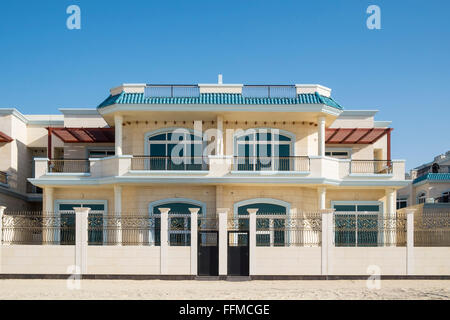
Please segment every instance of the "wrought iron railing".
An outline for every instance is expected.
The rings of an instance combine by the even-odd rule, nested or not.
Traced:
[[[377,213],[364,212],[336,212],[333,219],[334,237],[334,243],[336,247],[365,247],[402,246],[406,246],[406,216],[400,213],[388,214],[381,216]]]
[[[419,247],[450,247],[450,212],[425,212],[414,217],[414,246]]]
[[[160,214],[149,215],[146,213],[129,213],[123,212],[119,215],[114,213],[109,213],[105,215],[100,214],[90,213],[88,221],[88,241],[89,245],[119,245],[130,246],[134,245],[147,246],[160,246]]]
[[[373,174],[393,174],[393,166],[391,160],[351,160],[350,173]]]
[[[158,170],[169,171],[209,171],[208,157],[166,157],[144,156],[133,156],[131,163],[131,170],[147,170],[154,171]]]
[[[276,157],[252,156],[254,157],[242,157],[238,156],[234,157],[233,170],[236,171],[291,171],[310,172],[310,161],[309,157],[305,156]]]
[[[5,212],[2,218],[2,244],[40,245],[75,245],[75,227],[74,218],[61,214],[45,212]]]
[[[8,184],[7,173],[2,171],[0,171],[0,184]]]
[[[178,97],[197,97],[200,95],[200,91],[198,85],[168,85],[162,84],[160,85],[156,84],[154,85],[150,84],[145,87],[145,97],[153,97],[158,98],[171,97],[169,98]]]
[[[168,217],[168,242],[169,246],[190,246],[191,240],[191,213],[183,213],[169,212]]]
[[[312,247],[321,246],[322,218],[321,213],[304,213],[299,215],[289,216],[277,214],[265,214],[256,216],[256,246],[284,247],[287,246]]]
[[[51,173],[90,173],[90,161],[87,159],[61,159],[55,160],[48,160],[48,172]]]

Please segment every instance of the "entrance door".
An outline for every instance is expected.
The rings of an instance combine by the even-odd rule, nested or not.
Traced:
[[[218,231],[209,230],[207,231],[199,231],[198,234],[198,264],[197,262],[199,276],[218,276],[219,271],[218,256]]]
[[[228,276],[249,276],[249,231],[228,231]]]

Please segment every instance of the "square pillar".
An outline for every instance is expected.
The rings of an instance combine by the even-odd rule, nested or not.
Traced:
[[[119,156],[123,154],[122,147],[123,133],[122,135],[123,129],[123,116],[119,115],[115,115],[114,117],[115,129],[115,156]]]
[[[318,204],[319,210],[325,210],[326,208],[326,189],[325,187],[322,187],[318,188]]]
[[[390,188],[385,190],[386,198],[386,212],[383,218],[384,218],[386,223],[381,223],[380,226],[386,225],[389,230],[380,230],[381,234],[385,233],[384,234],[385,244],[392,247],[396,246],[396,229],[392,227],[396,218],[396,193],[395,189]]]
[[[417,209],[405,209],[405,210],[407,217],[407,242],[406,246],[407,248],[406,253],[407,257],[406,262],[407,260],[407,267],[406,274],[409,275],[414,275],[414,213],[415,213]]]
[[[325,125],[326,127],[325,119],[326,121],[325,117],[319,117],[318,120],[318,155],[321,156],[325,156]]]
[[[86,274],[87,272],[87,257],[88,235],[88,215],[90,211],[90,208],[84,207],[74,207],[76,223],[75,238],[75,264],[77,268],[75,273]]]
[[[259,209],[247,209],[247,210],[249,214],[249,264],[249,275],[255,275],[256,269],[255,257],[256,247],[256,214]]]
[[[164,275],[169,273],[168,272],[168,249],[169,245],[168,238],[168,214],[170,210],[170,208],[159,208],[160,214],[161,212],[160,223],[160,274]]]
[[[116,218],[115,223],[115,231],[111,232],[111,231],[108,232],[107,237],[112,237],[111,241],[114,241],[114,244],[119,245],[123,244],[122,243],[122,229],[121,225],[122,209],[122,186],[118,185],[114,185],[114,218]],[[108,241],[110,240],[109,238]]]
[[[221,156],[225,155],[224,154],[223,132],[223,117],[219,115],[218,117],[217,115],[217,126],[216,145],[216,155]]]
[[[6,208],[5,206],[0,206],[0,275],[2,272],[2,257],[3,239],[3,232],[2,234],[3,228],[3,218],[4,212]]]
[[[218,233],[219,241],[219,276],[226,276],[228,272],[228,242],[228,216],[229,208],[221,208],[217,209],[219,220],[219,235]]]
[[[332,249],[334,247],[333,242],[334,233],[333,222],[333,214],[334,210],[330,209],[331,210],[320,210],[322,217],[322,234],[321,257],[321,274],[326,275],[330,274],[330,270]]]
[[[201,208],[188,208],[191,213],[191,231],[190,229],[191,235],[190,252],[191,258],[191,275],[197,275],[198,252],[198,213],[200,209]]]

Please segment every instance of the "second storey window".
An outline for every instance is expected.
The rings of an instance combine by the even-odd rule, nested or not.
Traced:
[[[197,135],[192,133],[186,129],[175,129],[172,131],[163,133],[159,133],[149,136],[147,141],[148,147],[148,154],[149,158],[146,166],[153,170],[201,170],[204,165],[202,157],[203,149],[204,144],[201,135]]]
[[[293,139],[291,135],[287,133],[282,133],[275,129],[250,129],[235,137],[235,154],[237,162],[237,170],[248,171],[275,170],[288,171],[292,165],[291,157],[293,153]]]
[[[326,148],[325,153],[325,155],[331,157],[341,159],[350,159],[351,157],[351,151],[338,148],[334,149],[335,148]]]
[[[102,150],[90,149],[92,150],[88,150],[88,158],[101,158],[113,156],[115,155],[115,151],[113,150]]]

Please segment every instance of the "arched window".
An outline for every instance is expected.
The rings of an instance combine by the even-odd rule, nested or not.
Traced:
[[[289,171],[293,166],[291,157],[294,153],[294,135],[288,132],[277,129],[263,128],[259,129],[249,129],[242,132],[238,132],[235,137],[235,150],[236,162],[235,170],[244,171],[253,171],[272,170]]]
[[[160,245],[160,208],[169,208],[168,219],[168,240],[170,246],[190,246],[191,234],[190,236],[191,224],[191,213],[190,208],[198,208],[199,210],[198,214],[201,215],[206,212],[206,207],[204,203],[195,200],[187,199],[166,199],[151,203],[149,208],[150,216],[153,216],[155,220],[155,228],[150,231],[150,239],[153,239],[156,245]]]
[[[205,165],[203,161],[202,155],[204,147],[204,143],[201,133],[197,133],[192,130],[183,128],[166,129],[154,131],[146,134],[145,139],[145,155],[144,164],[146,170],[200,170],[205,169]]]
[[[420,204],[425,203],[426,199],[426,193],[424,192],[420,192],[417,197],[417,204]]]
[[[288,234],[286,227],[289,209],[290,208],[289,204],[283,201],[272,199],[250,199],[235,204],[235,215],[241,222],[240,224],[243,228],[248,230],[248,215],[249,209],[257,209],[256,213],[257,217],[256,222],[256,246],[284,246],[288,244]]]

